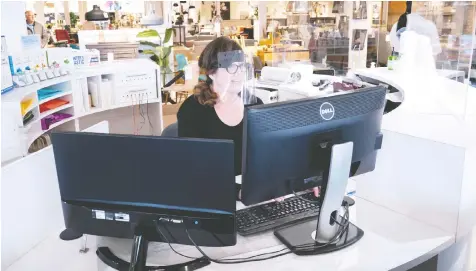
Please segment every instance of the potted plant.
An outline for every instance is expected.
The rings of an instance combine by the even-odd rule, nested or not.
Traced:
[[[139,52],[143,54],[150,55],[150,59],[157,63],[160,68],[161,76],[162,74],[162,85],[166,85],[165,84],[166,75],[173,73],[169,66],[169,57],[172,51],[172,45],[167,45],[172,37],[173,29],[168,27],[165,32],[165,37],[162,39],[161,35],[157,31],[153,29],[148,29],[141,32],[137,34],[137,38],[153,38],[158,39],[158,43],[153,42],[145,40],[141,40],[139,43],[148,49],[139,50]]]

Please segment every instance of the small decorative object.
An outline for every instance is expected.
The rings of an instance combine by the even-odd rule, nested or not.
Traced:
[[[34,82],[33,78],[32,77],[30,72],[29,71],[25,71],[25,81],[27,85],[33,84]]]
[[[35,72],[36,73],[32,73],[32,76],[34,83],[39,83],[40,81],[38,74]]]
[[[54,73],[53,73],[52,69],[48,68],[47,70],[46,68],[46,77],[49,79],[51,79],[55,77]]]
[[[41,70],[38,72],[38,76],[41,81],[47,80],[46,70],[45,72],[45,70]]]
[[[20,80],[20,76],[18,75],[13,75],[12,78],[13,83],[17,86],[20,87],[22,87],[26,85],[23,81]]]

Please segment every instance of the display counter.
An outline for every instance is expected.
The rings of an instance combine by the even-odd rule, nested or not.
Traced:
[[[80,121],[85,117],[103,112],[141,104],[158,104],[158,108],[161,112],[160,78],[157,74],[157,67],[155,63],[147,59],[133,59],[129,60],[118,60],[110,62],[103,62],[94,66],[75,69],[68,75],[57,77],[12,90],[6,94],[2,95],[2,164],[6,163],[27,155],[29,147],[37,138],[51,130],[69,123],[74,123],[68,130],[78,131],[81,125]],[[67,118],[49,125],[45,125],[44,120],[57,113],[69,114]],[[65,105],[47,111],[42,107],[52,100],[65,101]],[[157,135],[162,131],[162,114],[160,113],[155,126]],[[56,94],[45,98],[41,96],[40,92],[45,90],[49,91],[54,90]],[[31,112],[34,117],[25,123],[24,117],[27,112]],[[22,113],[21,106],[26,100],[31,104]]]
[[[364,231],[364,237],[351,247],[332,253],[314,256],[298,256],[291,254],[266,261],[234,265],[211,264],[202,270],[255,270],[267,268],[274,270],[366,270],[406,270],[424,264],[437,264],[439,270],[465,270],[469,252],[469,241],[475,221],[476,170],[470,166],[476,163],[476,138],[475,89],[453,80],[445,78],[433,79],[440,87],[429,93],[414,93],[420,90],[399,74],[373,70],[355,71],[357,75],[365,75],[390,86],[403,98],[401,105],[383,117],[383,145],[378,155],[376,169],[372,172],[353,178],[350,184],[356,187],[355,199],[357,203],[350,210],[350,220]],[[203,248],[206,253],[217,259],[228,257],[247,257],[285,248],[270,232],[249,237],[238,237],[237,246],[222,248]],[[147,262],[152,265],[169,264],[188,261],[170,250],[166,243],[150,243]],[[94,253],[96,246],[108,246],[115,254],[124,259],[129,260],[132,240],[98,237],[93,237],[90,253]],[[55,188],[54,162],[51,158],[42,160],[41,168],[34,171],[34,175],[48,178],[48,195],[59,197]],[[43,206],[40,215],[50,213],[49,219],[54,225],[48,225],[50,237],[59,233],[52,229],[62,220],[58,198],[52,198],[48,207]],[[449,103],[446,107],[428,106],[417,107],[426,103],[431,94],[437,94],[447,102],[451,101],[466,104],[465,110],[447,111],[458,107]],[[200,256],[195,248],[190,246],[173,245],[178,251],[190,256]],[[97,258],[98,270],[110,270],[101,261]],[[11,238],[10,253],[14,252],[15,240]],[[39,263],[38,269],[48,268],[47,263]],[[2,206],[9,204],[2,195]],[[43,168],[49,171],[49,177],[42,173]],[[32,206],[24,206],[23,213]],[[5,183],[2,179],[2,194]],[[54,249],[61,250],[62,244]],[[10,226],[9,234],[14,235]],[[244,208],[239,203],[236,208]],[[22,223],[29,222],[23,218]],[[15,214],[13,209],[8,213]],[[9,183],[14,182],[13,176]]]
[[[399,96],[401,105],[384,116],[382,123],[384,138],[382,148],[379,152],[375,171],[354,178],[356,189],[356,205],[351,208],[351,221],[366,232],[361,240],[347,249],[319,256],[298,256],[291,254],[266,261],[234,265],[212,264],[202,270],[256,270],[267,268],[274,270],[367,270],[407,270],[414,267],[425,268],[420,265],[438,265],[438,270],[467,270],[472,230],[476,222],[474,216],[476,205],[476,172],[470,165],[476,164],[475,145],[475,111],[469,110],[469,105],[475,102],[476,90],[456,81],[443,77],[433,78],[434,82],[422,94],[417,84],[397,73],[380,69],[355,70],[356,75],[364,75],[388,86],[393,90],[394,98]],[[227,248],[204,248],[205,252],[218,259],[227,257],[240,258],[278,250],[285,247],[269,232],[251,237],[239,237],[237,246]],[[172,252],[166,244],[153,244],[149,250],[148,259],[151,265],[168,264],[187,261]],[[97,246],[109,246],[115,254],[124,259],[128,259],[130,255],[130,240],[97,237]],[[192,256],[200,256],[194,247],[173,245],[180,252]],[[449,104],[435,103],[430,97],[437,95]],[[468,105],[468,110],[458,110],[458,103]],[[100,270],[109,270],[98,260]]]

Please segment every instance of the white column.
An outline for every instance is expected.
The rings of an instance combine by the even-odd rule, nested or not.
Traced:
[[[24,13],[26,12],[25,2],[19,1],[1,1],[1,12],[0,16],[1,22],[1,27],[0,31],[6,38],[8,52],[12,54],[21,52],[21,36],[27,35],[26,21]]]
[[[36,14],[35,20],[44,25],[45,23],[44,8],[45,2],[43,1],[36,1],[34,4],[34,11]]]
[[[88,10],[87,9],[87,1],[78,1],[78,7],[79,19],[80,23],[84,23],[85,21],[85,14]]]
[[[168,27],[171,27],[172,25],[172,20],[174,13],[173,9],[172,8],[172,1],[163,1],[162,4],[162,14],[164,21],[164,25]]]
[[[155,14],[156,14],[159,16],[163,16],[163,6],[164,2],[160,1],[145,1],[144,4],[144,8],[145,16],[149,14],[151,10],[155,10]]]
[[[65,16],[65,25],[71,25],[70,12],[69,5],[69,1],[63,1],[64,12]]]
[[[258,23],[259,28],[258,33],[260,35],[256,36],[254,33],[254,39],[259,41],[260,39],[265,38],[265,34],[266,34],[265,30],[267,26],[266,24],[267,20],[266,15],[266,2],[264,1],[259,1],[258,6],[258,17],[259,25]]]
[[[60,25],[60,21],[59,23],[60,18],[59,14],[63,11],[62,8],[63,7],[62,2],[54,2],[55,21],[58,27]]]

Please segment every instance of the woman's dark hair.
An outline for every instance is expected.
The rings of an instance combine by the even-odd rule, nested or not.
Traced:
[[[214,40],[208,44],[202,52],[200,56],[198,61],[198,65],[200,69],[200,73],[199,82],[194,88],[194,93],[198,100],[200,104],[205,105],[214,106],[218,100],[218,96],[216,92],[212,88],[212,79],[208,76],[214,73],[218,67],[218,54],[224,52],[239,50],[242,50],[241,46],[234,41],[226,37],[219,37]]]
[[[411,13],[412,5],[412,1],[407,1],[406,4],[406,9],[405,13],[400,16],[398,20],[397,25],[396,31],[400,30],[402,28],[407,26],[407,15]]]

